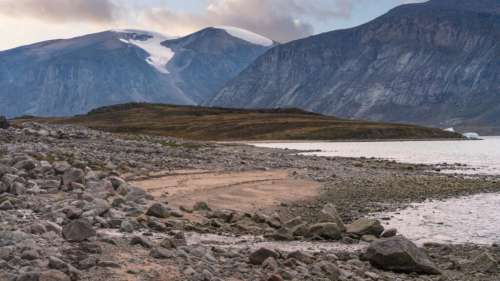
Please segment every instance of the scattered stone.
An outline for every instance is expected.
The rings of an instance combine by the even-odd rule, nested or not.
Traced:
[[[80,242],[88,239],[92,237],[96,236],[96,232],[88,221],[84,219],[78,219],[80,220],[75,220],[65,225],[62,230],[62,234],[64,238],[68,241],[73,242]]]
[[[157,259],[167,259],[175,257],[175,253],[172,251],[171,250],[160,247],[156,247],[152,249],[150,253],[150,256]]]
[[[330,203],[327,203],[323,208],[320,212],[320,213],[318,218],[321,223],[327,222],[331,222],[337,224],[337,225],[342,232],[343,232],[347,229],[346,228],[342,219],[338,213],[334,205]]]
[[[384,231],[381,235],[381,237],[386,238],[388,238],[396,236],[398,231],[396,230],[398,229],[392,228],[390,229],[388,229]]]
[[[394,237],[381,239],[371,243],[364,256],[372,265],[381,269],[398,272],[430,274],[440,274],[439,270],[426,254],[413,243],[402,236],[396,236]]]
[[[207,202],[200,201],[202,202],[198,202],[194,204],[193,209],[195,211],[210,211],[211,209],[210,210],[209,206]]]
[[[500,264],[489,252],[485,252],[475,258],[468,266],[469,270],[476,272],[491,273],[500,273]]]
[[[339,240],[343,237],[341,236],[342,232],[339,226],[335,223],[319,223],[317,224],[311,225],[309,228],[306,236],[312,238],[316,237],[329,240]]]
[[[85,183],[85,174],[83,170],[75,168],[72,168],[65,171],[62,180],[63,178],[63,185],[68,186],[72,183],[76,183],[83,184]]]
[[[249,258],[249,262],[254,265],[261,265],[266,259],[270,257],[276,258],[279,256],[278,255],[275,251],[265,248],[261,248],[257,250],[253,252],[252,252]]]
[[[145,238],[141,236],[135,236],[131,238],[130,245],[140,245],[145,248],[152,248],[153,246],[152,242],[151,242]]]
[[[170,209],[164,205],[160,203],[155,203],[147,210],[146,215],[155,217],[160,218],[168,218],[170,215]]]
[[[380,221],[373,219],[363,218],[358,220],[357,220],[352,223],[347,225],[346,227],[347,231],[347,233],[361,236],[366,235],[373,235],[377,237],[380,237],[384,230],[384,228],[381,224]]]
[[[38,280],[39,281],[70,281],[71,279],[68,275],[63,272],[56,270],[48,270],[40,273]]]

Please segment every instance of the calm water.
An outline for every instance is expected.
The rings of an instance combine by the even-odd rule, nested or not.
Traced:
[[[419,243],[429,242],[452,243],[472,243],[483,244],[500,243],[500,193],[493,194],[479,194],[471,196],[450,199],[442,201],[432,200],[422,203],[413,204],[407,208],[393,212],[373,214],[376,218],[390,218],[390,221],[384,221],[385,226],[390,228],[394,227],[402,234]],[[371,157],[394,160],[407,163],[424,164],[459,163],[468,165],[470,169],[461,172],[472,174],[479,174],[500,175],[500,137],[486,137],[480,141],[421,141],[399,142],[325,142],[303,143],[259,143],[254,145],[263,147],[282,148],[321,151],[317,152],[304,153],[321,156],[366,157]]]
[[[361,157],[371,157],[394,160],[401,162],[419,164],[438,164],[445,163],[452,164],[457,163],[466,164],[475,170],[464,171],[467,173],[500,175],[500,137],[484,137],[484,140],[476,141],[421,141],[367,142],[341,142],[283,143],[254,143],[253,145],[262,147],[283,148],[320,151],[322,152],[304,153],[313,155],[324,156]]]

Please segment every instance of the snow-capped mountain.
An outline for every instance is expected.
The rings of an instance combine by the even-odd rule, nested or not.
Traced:
[[[80,114],[97,107],[128,102],[157,102],[188,105],[199,104],[212,97],[225,82],[233,78],[260,55],[276,44],[271,40],[246,30],[230,27],[211,27],[181,38],[168,37],[154,32],[134,30],[114,30],[63,40],[53,40],[0,52],[0,114],[11,117],[23,115],[58,116]]]
[[[500,132],[500,0],[433,0],[423,3],[403,5],[368,23],[355,28],[330,32],[277,46],[259,58],[236,78],[229,82],[209,104],[214,106],[259,108],[266,107],[299,107],[307,110],[341,117],[412,123],[442,127],[455,127],[460,130],[478,130],[484,134]]]

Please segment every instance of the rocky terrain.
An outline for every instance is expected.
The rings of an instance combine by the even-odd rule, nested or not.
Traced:
[[[456,127],[461,130],[479,131],[484,135],[500,132],[498,125],[499,107],[500,70],[498,56],[500,52],[500,0],[432,0],[427,2],[403,5],[370,22],[354,28],[329,32],[277,46],[260,57],[237,77],[229,82],[209,104],[215,106],[261,108],[296,107],[315,112],[346,118],[364,119],[378,121],[410,123],[440,127]]]
[[[412,165],[369,159],[354,159],[298,156],[294,151],[263,149],[243,145],[190,142],[164,137],[119,135],[71,126],[25,123],[10,127],[6,121],[0,130],[0,280],[16,281],[117,280],[318,280],[419,280],[498,281],[500,250],[498,245],[447,245],[429,244],[419,247],[398,234],[396,229],[384,229],[379,221],[367,218],[370,212],[420,200],[499,190],[498,177],[467,178],[460,175],[442,175],[435,172],[437,166]],[[203,201],[176,207],[168,195],[157,197],[131,183],[139,180],[154,178],[163,173],[199,169],[225,171],[266,171],[277,169],[288,171],[290,178],[317,182],[323,186],[317,198],[246,212],[216,208]]]

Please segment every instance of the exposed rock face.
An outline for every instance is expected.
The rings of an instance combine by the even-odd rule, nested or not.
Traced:
[[[223,29],[209,28],[183,38],[173,39],[150,32],[129,30],[119,31],[108,31],[65,40],[56,40],[43,42],[6,51],[0,52],[0,112],[10,117],[25,115],[48,116],[61,116],[85,113],[97,107],[130,102],[151,102],[190,105],[197,104],[212,96],[230,79],[234,77],[257,57],[271,47],[254,44],[233,36]]]
[[[417,247],[414,243],[401,236],[394,236],[396,237],[378,240],[371,243],[365,254],[365,258],[373,265],[382,269],[400,272],[405,272],[409,273],[413,272],[427,274],[440,274],[439,270],[424,252]]]
[[[500,113],[500,62],[498,58],[500,50],[500,0],[434,0],[430,2],[400,6],[381,17],[359,27],[322,34],[276,47],[259,58],[236,78],[227,84],[209,104],[219,106],[264,108],[285,107],[298,107],[308,110],[342,117],[413,123],[438,126],[473,127],[481,131],[481,127],[494,127],[500,131],[498,120]]]

